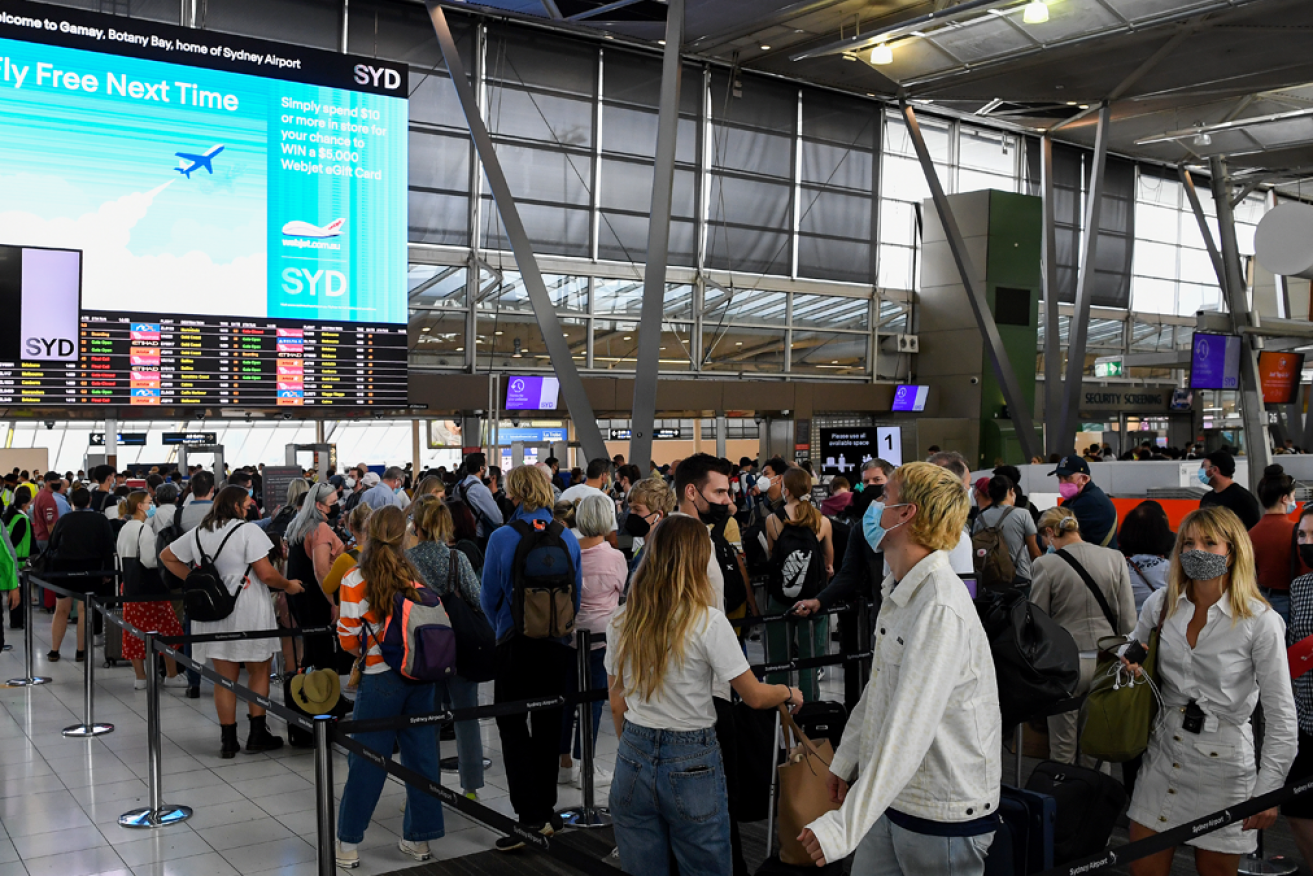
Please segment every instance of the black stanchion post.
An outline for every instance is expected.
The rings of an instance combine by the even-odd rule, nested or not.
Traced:
[[[148,668],[147,677],[147,713],[149,792],[149,808],[131,810],[119,817],[119,824],[124,827],[138,829],[163,827],[183,822],[193,815],[191,807],[170,805],[163,802],[162,779],[162,754],[160,708],[160,683],[158,674],[153,667],[156,651],[156,630],[144,634],[146,660]]]
[[[332,715],[319,715],[314,718],[317,835],[317,860],[319,876],[333,876],[336,866],[334,838],[335,834],[334,815],[334,793],[332,771],[331,730],[333,719]]]
[[[51,678],[34,675],[34,637],[31,595],[32,591],[29,574],[24,570],[20,575],[20,579],[23,583],[22,589],[24,594],[23,600],[25,664],[25,676],[21,678],[8,679],[7,684],[18,687],[42,685],[50,682]]]
[[[94,647],[88,647],[84,656],[84,723],[65,728],[62,732],[65,737],[76,738],[90,738],[114,732],[114,724],[96,723],[94,719]],[[97,608],[94,598],[89,592],[83,595],[84,626],[87,645],[94,646],[93,623],[94,612]]]
[[[595,828],[611,826],[612,821],[608,808],[594,806],[594,755],[592,733],[592,702],[580,702],[577,707],[581,753],[580,773],[582,801],[580,806],[564,809],[558,813],[566,825],[581,828]],[[579,629],[576,635],[577,662],[579,682],[577,687],[582,694],[591,691],[590,675],[591,637],[589,630]]]

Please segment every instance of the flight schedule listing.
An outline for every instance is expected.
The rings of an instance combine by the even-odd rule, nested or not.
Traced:
[[[0,404],[154,406],[221,405],[260,407],[332,406],[404,407],[407,403],[407,338],[405,326],[295,321],[172,317],[84,311],[80,319],[77,362],[0,362]]]

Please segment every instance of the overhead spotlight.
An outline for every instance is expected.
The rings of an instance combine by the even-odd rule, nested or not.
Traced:
[[[872,48],[870,56],[870,63],[873,65],[888,65],[893,63],[893,57],[892,48],[887,44],[881,43]]]
[[[1205,147],[1210,146],[1212,142],[1211,137],[1207,132],[1200,132],[1195,137],[1192,144],[1199,147]]]
[[[1024,7],[1023,18],[1024,23],[1029,24],[1039,24],[1049,21],[1049,12],[1045,0],[1032,0]]]
[[[426,333],[431,332],[431,327],[425,326],[420,329],[421,332]]]
[[[769,51],[771,48],[771,46],[767,44],[762,44],[758,47],[763,51]]]

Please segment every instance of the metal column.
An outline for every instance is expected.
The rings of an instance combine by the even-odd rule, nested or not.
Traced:
[[[426,0],[426,5],[447,67],[456,90],[521,275],[568,409],[581,443],[590,459],[608,456],[594,413],[545,285],[530,242],[517,210],[505,176],[480,112],[444,12],[437,0]]]
[[[1066,391],[1062,395],[1061,431],[1057,438],[1059,454],[1073,452],[1079,412],[1078,406],[1085,365],[1085,354],[1091,303],[1105,175],[1110,108],[1106,100],[1099,108],[1095,147],[1086,214],[1082,235],[1082,254],[1075,297],[1075,309],[1070,325],[1065,386]]]
[[[988,350],[990,360],[1000,384],[1010,417],[1016,426],[1019,443],[1027,461],[1039,454],[1040,447],[1036,440],[1031,409],[1027,406],[1014,370],[1009,360],[987,299],[986,290],[977,283],[969,252],[935,169],[914,111],[904,98],[899,104],[929,188],[968,299]]]
[[[666,282],[682,66],[680,58],[684,31],[684,0],[671,0],[668,4],[649,229],[632,410],[629,461],[645,472],[650,461],[655,414],[664,295]]]
[[[1062,427],[1062,382],[1059,378],[1062,360],[1060,339],[1059,292],[1057,288],[1055,211],[1053,169],[1053,146],[1051,137],[1046,135],[1041,140],[1042,248],[1042,277],[1045,312],[1045,347],[1044,351],[1045,395],[1045,441],[1047,454],[1061,454],[1065,452],[1061,445]]]
[[[1259,327],[1259,316],[1249,305],[1245,280],[1240,262],[1229,183],[1225,166],[1220,158],[1211,158],[1210,168],[1225,279],[1222,284],[1235,334],[1241,335],[1241,392],[1242,418],[1246,433],[1246,458],[1249,469],[1249,482],[1255,489],[1271,459],[1271,439],[1258,376],[1258,351],[1263,344],[1260,338],[1242,332],[1245,327]]]

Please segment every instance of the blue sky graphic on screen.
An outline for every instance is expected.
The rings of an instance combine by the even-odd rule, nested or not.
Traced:
[[[406,323],[407,106],[406,99],[245,74],[0,38],[0,110],[5,134],[0,139],[0,243],[83,250],[82,309],[397,324]]]
[[[1241,337],[1197,332],[1193,336],[1190,384],[1191,389],[1211,389],[1222,390],[1238,388],[1241,348]]]
[[[556,410],[559,392],[559,380],[555,377],[527,376],[510,376],[507,381],[505,410]]]

